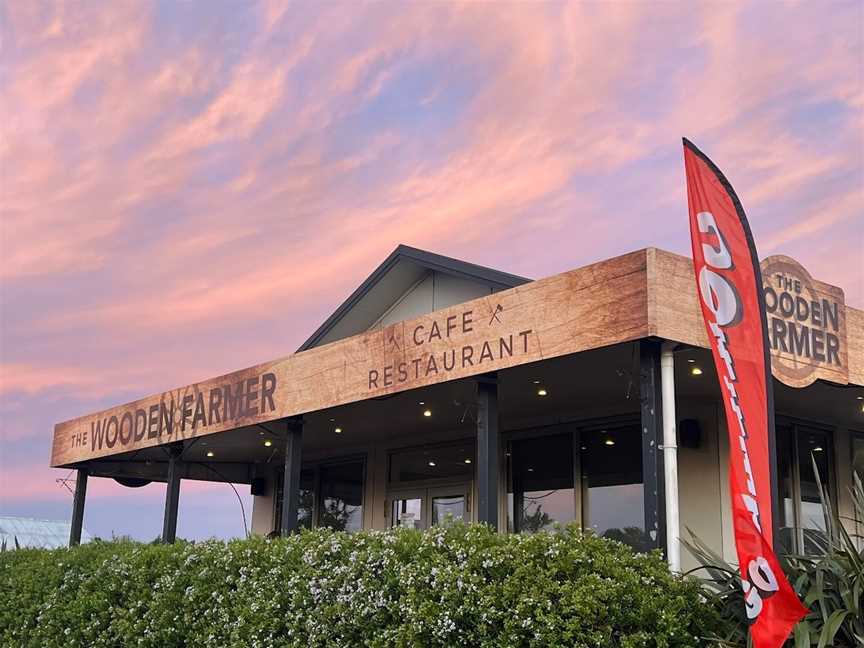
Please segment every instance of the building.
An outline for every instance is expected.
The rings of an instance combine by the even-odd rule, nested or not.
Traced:
[[[572,520],[642,548],[666,546],[666,511],[676,507],[681,529],[688,528],[731,560],[735,557],[728,492],[726,423],[689,259],[653,247],[535,281],[400,245],[312,335],[296,354],[56,425],[51,465],[78,469],[71,542],[78,540],[88,476],[113,478],[132,488],[152,480],[168,482],[163,540],[174,540],[181,478],[250,484],[254,497],[252,528],[258,534],[324,525],[348,530],[402,526],[427,527],[449,516],[488,523],[503,531],[529,531]],[[864,311],[846,306],[842,290],[814,279],[792,259],[776,255],[762,261],[774,376],[779,539],[787,548],[806,549],[821,525],[814,459],[823,485],[843,515],[852,511],[848,491],[854,469],[864,474]],[[666,502],[663,479],[676,466],[679,495]]]
[[[18,548],[41,548],[52,549],[66,546],[70,538],[71,526],[70,521],[47,520],[10,516],[0,516],[0,545],[7,550]],[[82,529],[80,541],[88,542],[92,539],[86,531]]]

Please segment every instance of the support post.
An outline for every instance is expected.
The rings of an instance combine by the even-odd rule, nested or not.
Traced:
[[[162,536],[162,543],[171,544],[175,542],[179,501],[181,474],[180,458],[183,450],[182,443],[168,447],[168,465],[167,484]]]
[[[302,456],[301,452],[302,442],[303,423],[302,418],[293,418],[287,420],[284,472],[283,493],[280,534],[284,537],[296,531],[298,526],[298,509]]]
[[[478,521],[498,530],[499,455],[499,432],[497,378],[494,374],[477,377],[477,404],[478,408],[477,423],[477,481],[478,504],[477,509]]]
[[[640,386],[643,482],[645,527],[651,547],[665,550],[665,514],[663,497],[664,491],[662,457],[659,447],[662,443],[662,426],[660,368],[661,342],[653,340],[643,340],[638,343],[640,362]]]
[[[83,523],[84,511],[88,474],[87,468],[79,468],[77,471],[76,482],[73,500],[73,506],[70,529],[69,547],[80,545]]]
[[[674,573],[681,573],[680,542],[679,502],[676,423],[674,366],[673,343],[664,343],[661,352],[661,361],[662,422],[663,434],[663,469],[664,475],[667,558],[670,570]]]

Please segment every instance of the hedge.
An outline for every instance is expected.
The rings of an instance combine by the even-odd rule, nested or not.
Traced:
[[[454,525],[422,532],[413,530],[367,531],[349,534],[325,530],[307,531],[289,538],[146,545],[127,541],[95,542],[73,549],[8,551],[0,555],[0,645],[28,647],[148,647],[235,646],[239,647],[324,646],[566,646],[616,648],[700,646],[719,622],[716,610],[703,596],[698,581],[671,576],[660,554],[637,554],[621,543],[581,533],[574,527],[530,535],[498,534],[481,525]]]

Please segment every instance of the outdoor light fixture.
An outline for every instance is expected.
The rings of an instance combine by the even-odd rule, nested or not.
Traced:
[[[541,388],[537,390],[537,395],[543,397],[548,395],[548,391],[544,388]]]
[[[336,427],[334,430],[335,433],[337,434],[341,434],[342,432],[342,428],[340,427]]]
[[[540,380],[535,380],[534,379],[533,384],[538,385],[540,384]]]
[[[436,466],[436,462],[432,461],[429,461],[427,466],[434,467]]]
[[[271,440],[267,440],[264,442],[264,446],[266,447],[270,447],[272,446],[272,442]]]
[[[431,410],[427,409],[423,411],[423,416],[426,417],[431,417],[432,415],[432,414]]]
[[[422,406],[423,405],[425,405],[425,401],[419,401],[419,403],[418,404]]]
[[[687,361],[689,363],[694,363],[696,362],[695,359],[691,358],[688,358]]]
[[[465,464],[471,464],[472,462],[472,460],[470,458],[466,458],[464,461]]]
[[[695,376],[702,375],[703,372],[702,372],[701,368],[697,367],[693,367],[691,370],[691,374]]]
[[[607,438],[604,442],[605,445],[609,446],[613,446],[615,445],[615,441],[613,439],[609,438]]]
[[[824,449],[820,446],[815,446],[817,447],[813,448],[813,452],[822,452],[823,450]]]
[[[212,457],[214,456],[214,452],[212,451],[208,451],[206,454],[207,457]]]

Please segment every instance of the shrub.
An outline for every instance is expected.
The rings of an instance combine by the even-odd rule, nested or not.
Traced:
[[[307,531],[287,539],[145,545],[128,542],[93,543],[72,549],[8,551],[0,556],[0,644],[21,647],[134,646],[158,648],[188,646],[496,646],[658,647],[671,648],[705,645],[699,637],[717,631],[718,615],[695,580],[671,576],[659,554],[636,554],[621,543],[583,534],[575,527],[530,535],[500,535],[481,525],[454,525],[422,532],[412,530],[366,531],[350,535],[326,530]]]

